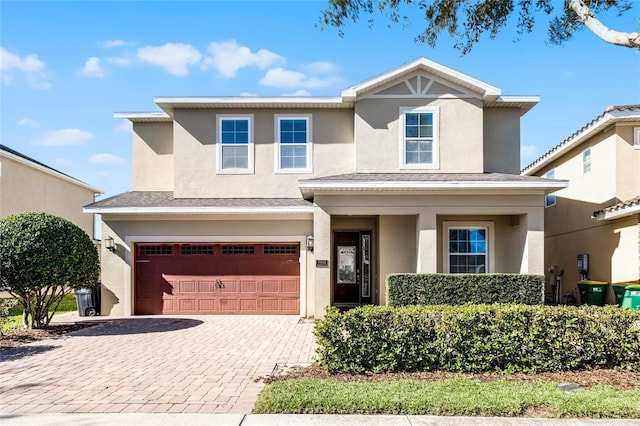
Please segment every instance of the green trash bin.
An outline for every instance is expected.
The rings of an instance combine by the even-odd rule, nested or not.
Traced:
[[[604,304],[604,300],[605,290],[608,283],[607,282],[588,280],[582,280],[577,283],[580,294],[581,300],[581,304],[601,306]]]
[[[620,307],[622,305],[623,297],[624,299],[625,290],[627,286],[632,285],[632,283],[614,283],[616,284],[612,284],[613,291],[615,296],[615,300],[616,304]]]
[[[625,288],[625,292],[624,297],[622,303],[622,308],[630,308],[636,310],[640,310],[640,285],[636,284],[634,285],[630,285]]]

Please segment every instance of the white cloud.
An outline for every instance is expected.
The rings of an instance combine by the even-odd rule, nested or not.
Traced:
[[[8,51],[0,46],[0,78],[3,84],[8,85],[13,83],[16,75],[23,75],[28,85],[33,88],[40,89],[49,89],[51,85],[48,80],[46,69],[46,64],[42,61],[34,54],[21,57]]]
[[[58,130],[47,132],[42,135],[32,143],[37,145],[46,146],[59,146],[82,145],[94,138],[93,134],[89,132],[74,128],[67,128]]]
[[[292,93],[286,93],[282,95],[284,96],[311,96],[311,92],[310,94],[308,91],[301,89],[302,90],[298,90]]]
[[[326,78],[310,77],[301,72],[286,70],[282,68],[273,68],[268,70],[265,76],[260,80],[259,84],[272,87],[295,89],[311,89],[316,88],[329,87],[341,82],[341,78],[331,76]]]
[[[233,78],[239,69],[247,67],[256,67],[261,70],[263,70],[276,63],[283,61],[285,59],[277,54],[267,50],[261,49],[254,53],[248,47],[239,45],[236,40],[229,40],[220,42],[213,42],[209,45],[207,50],[211,56],[206,57],[202,66],[203,70],[214,69],[224,78]]]
[[[116,126],[114,130],[117,132],[131,132],[132,130],[132,125],[131,121],[127,120],[122,120],[122,124],[121,122],[118,126]]]
[[[89,163],[93,164],[106,165],[112,166],[122,164],[126,162],[124,158],[119,157],[112,154],[103,153],[93,155],[89,159]]]
[[[534,160],[539,157],[539,148],[533,144],[528,145],[521,145],[521,164],[528,164]]]
[[[201,60],[202,56],[199,51],[189,44],[175,43],[168,43],[162,46],[149,46],[141,48],[137,50],[137,57],[144,62],[159,66],[169,73],[176,76],[186,76],[189,72],[188,67],[197,63]]]
[[[67,167],[73,165],[73,161],[63,158],[57,158],[54,160],[54,164],[59,167]]]
[[[18,125],[22,126],[35,127],[39,127],[40,123],[32,119],[26,118],[24,118],[18,121]]]
[[[124,46],[132,43],[130,43],[123,40],[107,40],[100,43],[100,45],[104,48],[108,49],[111,48]]]
[[[338,69],[337,65],[329,62],[323,61],[318,61],[303,66],[303,69],[312,74],[326,74],[335,73]]]
[[[101,59],[97,57],[90,57],[86,62],[81,70],[81,74],[88,77],[95,77],[100,78],[104,77],[104,72],[101,65]]]

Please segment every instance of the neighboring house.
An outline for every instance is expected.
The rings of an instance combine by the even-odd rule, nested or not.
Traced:
[[[521,174],[528,176],[540,176],[568,180],[569,187],[547,196],[545,214],[545,267],[549,274],[549,284],[555,282],[558,271],[563,270],[563,296],[572,290],[577,298],[576,283],[582,277],[577,265],[577,256],[583,254],[588,254],[588,271],[584,274],[590,279],[612,283],[623,282],[639,282],[640,272],[640,105],[611,106],[601,114],[524,169]],[[611,304],[614,300],[612,290],[608,289],[607,300]]]
[[[69,220],[81,228],[93,239],[94,235],[94,214],[83,212],[83,206],[94,202],[97,195],[101,194],[100,190],[18,152],[4,145],[0,145],[0,218],[24,212],[46,212]]]
[[[84,211],[102,214],[104,239],[114,238],[114,254],[103,253],[103,314],[118,315],[146,314],[257,313],[282,313],[321,318],[327,305],[385,304],[385,275],[396,272],[501,272],[543,274],[544,195],[566,186],[566,182],[519,175],[520,143],[520,117],[537,104],[538,96],[503,96],[500,89],[426,59],[421,58],[345,90],[338,97],[158,97],[155,102],[164,112],[115,114],[133,122],[133,191],[88,205]]]

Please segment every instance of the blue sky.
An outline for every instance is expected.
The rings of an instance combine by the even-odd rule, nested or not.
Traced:
[[[469,55],[461,56],[447,36],[442,36],[435,49],[412,42],[422,23],[417,17],[407,28],[397,26],[390,28],[380,19],[371,30],[365,20],[346,26],[344,39],[332,28],[322,30],[316,26],[326,1],[246,2],[197,1],[193,2],[147,1],[134,2],[0,1],[1,91],[1,119],[0,142],[105,191],[110,196],[131,189],[131,129],[127,122],[112,118],[114,112],[156,111],[154,96],[233,96],[248,94],[265,96],[292,95],[338,96],[343,89],[421,56],[501,88],[504,95],[540,95],[540,104],[522,118],[522,166],[529,163],[603,111],[609,105],[640,103],[640,52],[607,44],[585,29],[561,47],[546,43],[546,22],[540,21],[534,32],[514,43],[515,32],[507,30],[493,40],[485,36]],[[640,1],[622,17],[603,16],[605,23],[619,30],[640,31]]]

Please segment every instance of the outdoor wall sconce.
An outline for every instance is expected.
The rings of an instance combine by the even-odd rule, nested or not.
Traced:
[[[310,235],[306,237],[306,247],[308,251],[313,252],[314,250],[314,237]]]
[[[104,244],[106,249],[112,252],[115,252],[116,250],[115,242],[113,237],[110,236],[104,240]]]

